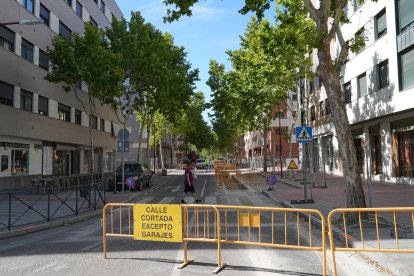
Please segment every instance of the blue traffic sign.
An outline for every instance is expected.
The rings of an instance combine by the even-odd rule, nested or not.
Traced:
[[[311,143],[312,141],[312,127],[302,126],[298,127],[296,127],[296,139],[297,143]]]

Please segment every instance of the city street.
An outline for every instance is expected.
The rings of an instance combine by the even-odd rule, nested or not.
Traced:
[[[194,258],[195,262],[182,270],[176,269],[183,259],[183,248],[181,243],[146,242],[122,238],[108,238],[108,259],[103,259],[101,217],[95,217],[86,221],[19,237],[2,240],[0,248],[0,270],[2,275],[210,275],[217,266],[217,249],[215,244],[189,242],[189,257]],[[222,258],[227,265],[220,275],[322,275],[322,256],[321,252],[256,247],[237,245],[223,245]],[[197,180],[197,191],[205,204],[213,204],[280,207],[273,201],[258,191],[242,188],[232,191],[216,185],[216,179],[213,174],[201,172]],[[152,187],[136,193],[136,203],[148,203],[179,204],[182,193],[182,172],[176,171],[174,175],[155,177]],[[337,260],[340,275],[390,275],[376,269],[353,252],[342,256]],[[289,244],[295,241],[296,225],[288,225],[289,239]],[[319,230],[313,229],[313,243],[318,243]],[[301,242],[306,243],[307,232],[305,228]],[[269,237],[270,233],[262,231],[262,239]],[[328,273],[331,274],[329,252],[328,250]],[[187,197],[186,202],[192,202],[192,197]]]

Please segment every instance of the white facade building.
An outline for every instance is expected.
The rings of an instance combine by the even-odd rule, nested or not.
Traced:
[[[357,0],[350,0],[344,11],[351,23],[340,25],[345,42],[359,35],[365,37],[366,43],[364,48],[357,53],[350,52],[348,59],[342,69],[341,77],[349,121],[353,132],[359,168],[365,178],[372,176],[372,180],[414,184],[414,2],[410,0],[391,0],[367,1],[359,5]],[[320,170],[325,166],[326,171],[330,171],[335,174],[342,174],[341,162],[338,156],[338,144],[335,138],[335,131],[329,116],[330,112],[323,87],[316,78],[310,84],[311,104],[308,108],[310,113],[310,123],[314,128],[314,146],[312,151],[314,170]],[[315,64],[317,64],[316,52],[312,52]],[[338,51],[340,47],[337,42],[334,51]]]

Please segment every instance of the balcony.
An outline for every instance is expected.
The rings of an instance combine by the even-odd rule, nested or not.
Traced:
[[[413,20],[413,24],[410,24],[407,29],[404,30],[397,38],[397,44],[398,52],[400,52],[404,50],[414,44],[414,22]]]

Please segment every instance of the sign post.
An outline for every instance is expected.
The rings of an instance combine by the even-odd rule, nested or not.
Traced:
[[[300,127],[296,127],[296,139],[297,143],[302,143],[303,145],[303,159],[302,166],[304,178],[304,200],[291,200],[292,205],[293,204],[308,203],[314,203],[314,199],[308,199],[307,196],[307,189],[306,164],[307,156],[306,145],[304,144],[311,143],[312,141],[312,127],[304,126],[298,126]]]
[[[123,194],[124,192],[124,186],[125,182],[124,177],[125,179],[124,162],[124,153],[126,150],[124,149],[128,149],[127,151],[129,151],[129,131],[126,129],[125,130],[125,125],[124,123],[124,128],[120,130],[118,134],[118,138],[122,140],[118,142],[118,151],[121,151],[121,166],[122,174],[121,178],[122,188],[121,190]],[[128,145],[126,148],[126,143],[128,143]],[[115,192],[116,190],[116,184],[115,186]]]

